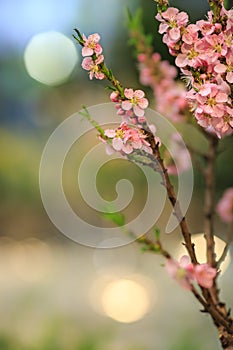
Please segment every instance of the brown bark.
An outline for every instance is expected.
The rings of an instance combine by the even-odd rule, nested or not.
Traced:
[[[159,164],[160,168],[161,176],[163,180],[163,185],[165,186],[169,200],[171,203],[174,210],[174,214],[178,220],[181,231],[185,242],[185,246],[188,252],[190,257],[193,264],[197,264],[197,260],[194,248],[194,244],[192,242],[191,238],[191,234],[189,231],[186,220],[185,216],[183,216],[179,203],[177,200],[173,185],[171,184],[169,176],[165,167],[159,151],[157,146],[153,147],[153,152],[155,157]]]

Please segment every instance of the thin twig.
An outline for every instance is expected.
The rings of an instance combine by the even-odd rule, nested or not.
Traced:
[[[198,263],[195,252],[194,245],[192,242],[191,238],[191,234],[188,228],[185,216],[182,213],[179,202],[177,200],[173,185],[171,184],[169,176],[167,172],[167,170],[164,165],[163,159],[161,157],[158,147],[155,147],[153,151],[154,154],[160,166],[162,173],[162,179],[164,183],[162,184],[165,186],[167,193],[168,198],[172,205],[174,210],[174,214],[176,217],[179,223],[180,228],[185,242],[185,246],[188,252],[190,257],[193,264],[197,264]]]

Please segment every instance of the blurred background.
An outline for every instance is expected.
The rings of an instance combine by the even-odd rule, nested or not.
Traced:
[[[188,293],[180,289],[164,272],[161,266],[164,260],[150,254],[142,253],[139,246],[134,243],[111,250],[89,248],[73,242],[60,233],[49,219],[41,201],[39,187],[39,166],[42,153],[49,136],[61,122],[81,109],[82,104],[89,106],[109,101],[103,83],[98,81],[90,82],[87,75],[80,67],[80,49],[72,39],[73,29],[77,28],[83,33],[100,33],[107,63],[122,83],[138,88],[138,75],[131,48],[127,44],[128,36],[126,6],[133,12],[140,5],[143,9],[145,30],[155,34],[154,45],[164,58],[171,60],[157,33],[158,24],[154,22],[155,6],[154,1],[136,0],[132,1],[118,0],[69,0],[58,2],[54,0],[11,0],[0,2],[0,140],[1,144],[0,165],[0,350],[116,350],[215,350],[219,349],[216,333],[208,317],[201,314],[197,304]],[[232,185],[232,145],[227,141],[224,145],[226,151],[220,156],[217,175],[218,197],[224,188]],[[196,172],[195,194],[191,203],[188,217],[192,231],[198,234],[202,229],[202,180]],[[176,1],[170,3],[189,11],[193,20],[203,18],[208,8],[206,0],[199,0],[194,2]],[[232,286],[232,264],[228,256],[228,266],[221,278],[223,295],[229,306],[233,305]],[[111,177],[119,177],[125,170],[125,165],[107,169],[99,179],[100,189],[107,198],[110,190],[105,181]],[[142,173],[129,166],[127,170],[136,186],[142,189],[135,204],[135,211],[139,210],[145,194]],[[163,237],[164,241],[179,254],[182,247],[178,231],[169,236]],[[225,226],[217,221],[217,237],[224,239]],[[70,200],[79,208],[79,198],[72,194],[73,183],[69,186]],[[166,212],[159,218],[161,227],[166,221]],[[74,160],[82,152],[79,144]],[[67,171],[72,172],[72,160]],[[219,239],[220,251],[224,242]],[[93,213],[88,211],[88,216],[93,219]]]

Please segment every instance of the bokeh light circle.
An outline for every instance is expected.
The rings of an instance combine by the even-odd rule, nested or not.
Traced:
[[[119,279],[121,280],[114,281],[105,287],[102,297],[102,305],[105,312],[107,316],[119,322],[126,323],[131,323],[139,320],[143,318],[148,311],[150,304],[148,294],[146,289],[142,285],[135,281],[127,279]]]
[[[76,48],[71,39],[59,32],[53,31],[38,33],[37,35],[33,36],[26,46],[24,54],[24,60],[27,72],[34,79],[46,85],[57,85],[62,83],[67,80],[74,68],[78,60],[78,56]]]
[[[89,299],[90,305],[95,312],[103,316],[106,316],[120,323],[132,323],[144,319],[152,310],[158,302],[158,290],[153,280],[147,276],[140,274],[131,274],[120,277],[121,276],[113,274],[112,276],[104,275],[94,281],[89,291]]]

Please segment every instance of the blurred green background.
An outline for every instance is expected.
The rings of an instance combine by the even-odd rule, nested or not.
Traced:
[[[39,165],[43,149],[50,135],[61,122],[81,109],[82,104],[87,106],[108,102],[108,95],[104,90],[104,83],[96,81],[90,82],[86,74],[80,67],[80,48],[77,47],[77,62],[68,77],[49,85],[43,84],[29,76],[25,63],[26,51],[31,38],[37,34],[53,31],[59,32],[72,40],[73,27],[87,34],[97,32],[101,34],[105,55],[108,64],[124,85],[138,87],[138,75],[131,48],[127,44],[128,39],[126,5],[132,12],[140,5],[143,9],[145,30],[155,34],[154,45],[164,58],[172,61],[157,32],[158,24],[154,22],[155,6],[154,1],[136,0],[132,1],[118,0],[69,0],[58,2],[54,0],[11,0],[0,2],[0,113],[1,117],[0,132],[1,151],[0,160],[0,350],[116,350],[219,350],[217,335],[208,318],[200,314],[196,302],[164,274],[160,264],[162,260],[149,254],[142,254],[136,244],[106,251],[78,245],[62,235],[50,221],[43,207],[39,190]],[[145,287],[144,278],[150,284],[144,289],[148,305],[137,322],[117,322],[103,306],[103,294],[110,282],[124,278],[137,281],[139,286]],[[225,187],[232,185],[232,145],[228,140],[222,145],[227,151],[220,156],[217,174],[218,196]],[[188,215],[193,232],[197,233],[202,231],[202,180],[196,173],[195,194]],[[172,1],[178,7],[189,11],[193,20],[203,18],[208,8],[206,0],[199,0],[194,2]],[[110,168],[98,181],[104,195],[108,198],[109,177],[118,177],[124,170],[124,166],[118,170]],[[141,172],[126,168],[136,185],[142,189],[135,205],[135,211],[140,209],[140,200],[145,194]],[[221,279],[227,302],[232,305],[231,279],[232,269],[231,264]],[[180,245],[179,233],[164,238],[172,248]],[[44,56],[37,50],[30,62],[34,68],[42,62]],[[224,238],[225,227],[217,221],[217,236]],[[71,188],[71,200],[79,207],[79,198],[73,197]],[[166,221],[166,212],[161,219],[161,225]],[[72,160],[69,167],[72,172]]]

